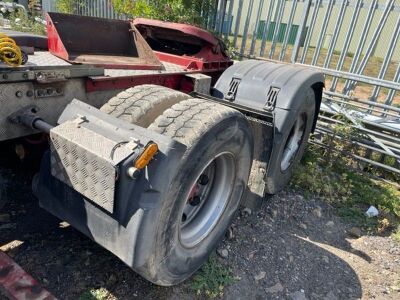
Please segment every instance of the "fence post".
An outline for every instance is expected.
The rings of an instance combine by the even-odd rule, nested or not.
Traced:
[[[309,13],[311,6],[311,0],[306,0],[305,4],[304,5],[303,12],[299,26],[299,28],[294,46],[293,48],[291,60],[292,63],[296,63],[301,45],[301,40],[305,30]]]
[[[275,26],[272,41],[269,53],[269,58],[272,59],[274,55],[277,41],[278,41],[280,26],[282,21],[283,15],[285,8],[286,4],[286,0],[279,0],[277,10],[278,8],[278,12],[275,18]]]
[[[385,101],[385,105],[392,105],[393,103],[394,98],[396,91],[397,90],[391,89],[390,90],[387,97]],[[399,63],[394,77],[393,80],[393,82],[395,82],[399,83],[400,81],[400,63]]]
[[[259,4],[258,11],[256,16],[256,20],[254,29],[251,44],[249,53],[251,56],[254,52],[257,38],[259,23],[261,15],[261,14],[263,7],[263,2],[262,0]]]
[[[312,58],[311,65],[317,65],[318,63],[318,59],[320,55],[323,44],[324,39],[328,26],[331,16],[334,5],[334,1],[329,1],[327,8],[327,11],[324,17],[323,21],[319,35],[316,47],[315,46],[315,51]]]
[[[221,0],[218,6],[217,19],[215,25],[215,31],[219,34],[221,35],[222,34],[226,8],[227,0]]]
[[[225,34],[225,38],[228,39],[231,32],[231,29],[233,17],[231,17],[233,10],[233,4],[234,4],[233,0],[229,0],[228,15],[227,32]]]
[[[339,14],[338,14],[332,39],[330,42],[327,55],[324,62],[323,67],[329,68],[329,65],[331,61],[336,45],[338,39],[339,33],[341,29],[344,18],[347,9],[348,3],[349,5],[348,0],[343,0],[343,1],[339,9]]]
[[[235,29],[234,34],[233,47],[236,48],[237,46],[237,42],[238,34],[240,27],[241,16],[242,14],[243,0],[239,0],[238,11],[237,10],[237,15],[235,23]]]
[[[375,30],[365,53],[358,67],[355,71],[356,74],[362,74],[364,70],[367,65],[369,59],[373,52],[381,34],[384,26],[388,18],[389,14],[392,9],[394,2],[394,0],[387,0],[384,11],[381,16],[378,27]],[[347,87],[346,93],[355,88],[357,81],[352,81],[354,82],[350,82],[350,84],[345,86],[345,88]]]
[[[240,54],[244,54],[245,49],[246,47],[246,43],[247,39],[248,31],[249,26],[252,13],[254,0],[250,0],[247,14],[246,18],[244,31],[243,33],[241,46],[240,50]]]
[[[400,14],[399,14],[394,30],[390,39],[390,43],[387,50],[383,63],[382,63],[380,71],[378,75],[378,79],[384,79],[385,75],[387,72],[390,63],[392,58],[398,41],[400,36]],[[375,86],[373,91],[370,97],[370,101],[375,102],[377,101],[381,88],[380,86]]]
[[[259,52],[260,57],[263,57],[265,52],[265,48],[267,40],[268,32],[270,27],[273,11],[275,4],[275,0],[271,0],[270,3],[270,4],[265,20],[262,36],[261,46],[260,49],[260,54]]]
[[[349,27],[349,31],[346,34],[345,40],[343,44],[343,46],[336,68],[336,70],[342,70],[345,61],[350,45],[351,40],[353,36],[362,6],[363,5],[362,0],[357,0],[356,4],[351,20]],[[330,89],[330,91],[336,91],[336,89],[338,82],[338,78],[334,76]]]
[[[293,21],[297,7],[297,1],[293,1],[292,3],[290,15],[287,24],[284,36],[284,39],[282,44],[281,49],[279,56],[279,60],[282,61],[284,60],[285,55],[287,47],[289,41],[289,37],[292,27]]]

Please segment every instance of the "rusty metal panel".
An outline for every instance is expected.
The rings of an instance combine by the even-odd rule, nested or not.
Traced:
[[[74,63],[89,64],[113,68],[154,69],[162,70],[163,66],[150,47],[135,27],[130,21],[118,20],[54,13],[48,13],[47,18],[48,44],[51,53],[69,62]]]
[[[45,289],[39,285],[39,283],[28,274],[15,262],[7,255],[0,250],[0,292],[4,292],[5,296],[11,299],[26,300],[32,299],[37,300],[55,300],[56,298],[49,292]]]

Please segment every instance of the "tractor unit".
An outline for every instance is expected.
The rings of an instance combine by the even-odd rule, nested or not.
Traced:
[[[201,266],[223,238],[240,204],[255,205],[264,199],[267,194],[277,193],[288,183],[294,166],[302,157],[309,135],[314,129],[320,106],[324,80],[323,74],[305,67],[281,63],[252,60],[232,62],[222,41],[206,31],[193,26],[145,19],[128,20],[114,20],[53,13],[47,15],[47,38],[21,33],[5,32],[17,48],[16,52],[3,53],[5,63],[0,66],[0,141],[10,143],[23,141],[33,147],[40,144],[41,163],[32,181],[33,192],[42,208],[69,224],[112,253],[146,279],[156,284],[166,286],[177,284],[188,278]],[[24,63],[18,67],[18,47],[25,58]]]

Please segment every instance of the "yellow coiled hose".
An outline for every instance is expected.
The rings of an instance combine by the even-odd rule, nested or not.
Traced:
[[[0,33],[0,60],[2,61],[6,64],[13,67],[17,67],[21,65],[23,62],[22,54],[21,50],[18,46],[13,39],[2,33]]]

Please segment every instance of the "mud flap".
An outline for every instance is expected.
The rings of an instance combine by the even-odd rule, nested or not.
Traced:
[[[86,155],[89,164],[107,163],[116,168],[116,172],[108,175],[117,177],[101,178],[101,173],[88,173],[89,180],[83,176],[92,169],[86,168],[84,163],[79,163],[69,171],[64,171],[62,176],[54,173],[54,162],[56,154],[60,156],[60,152],[54,152],[55,145],[51,146],[52,150],[45,154],[42,161],[40,172],[35,178],[33,185],[33,192],[39,200],[40,206],[59,218],[66,221],[74,227],[117,256],[129,266],[133,267],[137,236],[144,232],[141,228],[142,219],[145,212],[159,205],[168,189],[171,181],[176,171],[176,166],[187,147],[174,140],[138,126],[130,124],[115,118],[75,99],[66,109],[59,119],[60,126],[54,127],[54,131],[80,151],[76,153],[88,152],[93,156]],[[101,142],[104,138],[113,140],[118,145],[127,145],[130,141],[132,150],[129,155],[124,154],[121,160],[106,161],[107,155],[95,151],[104,151],[115,152],[115,146],[102,148],[97,150],[82,141],[80,134],[83,130],[92,130],[93,138],[97,135]],[[104,205],[82,189],[82,182],[74,184],[73,171],[82,175],[76,176],[93,184],[100,184],[97,188],[101,188],[101,181],[112,179],[115,183],[112,205]],[[159,148],[159,152],[145,169],[141,170],[134,178],[130,177],[128,171],[133,165],[143,146],[151,141],[157,143]],[[86,121],[79,124],[78,133],[71,135],[60,130],[67,124],[74,122],[78,119]],[[73,161],[60,159],[61,165],[68,169]],[[120,142],[117,137],[122,137],[127,143]],[[85,160],[80,155],[77,160]],[[59,149],[67,149],[61,145]],[[96,187],[88,186],[89,190]]]

